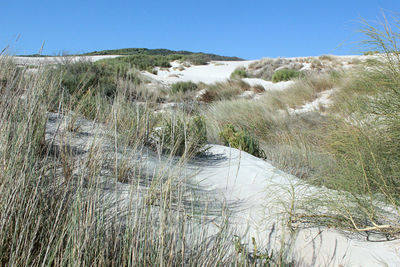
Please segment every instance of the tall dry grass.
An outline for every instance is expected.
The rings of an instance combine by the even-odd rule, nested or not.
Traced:
[[[399,161],[399,121],[400,55],[398,45],[400,28],[398,19],[383,17],[380,25],[366,23],[363,32],[367,38],[364,43],[370,48],[381,52],[380,59],[366,64],[362,69],[354,70],[345,74],[331,76],[327,79],[304,80],[285,91],[267,94],[262,102],[243,102],[234,101],[217,103],[210,108],[207,114],[212,126],[218,133],[220,125],[228,122],[248,130],[264,144],[263,148],[269,160],[277,166],[305,179],[314,184],[337,190],[334,196],[316,194],[310,200],[307,212],[294,216],[296,221],[316,225],[322,225],[354,231],[364,235],[368,238],[379,235],[383,240],[397,238],[400,227],[398,221],[399,215]],[[318,93],[333,87],[339,88],[332,97],[333,104],[324,111],[324,115],[316,115],[313,120],[313,114],[291,115],[281,111],[289,107],[296,107],[314,99]]]
[[[146,150],[146,144],[158,120],[150,106],[141,107],[131,101],[122,93],[118,92],[113,100],[98,94],[84,94],[78,100],[63,89],[61,81],[63,73],[49,72],[44,68],[32,73],[13,64],[10,58],[0,57],[0,222],[0,265],[5,266],[223,266],[236,265],[252,267],[257,259],[242,247],[241,251],[235,250],[234,226],[229,224],[229,214],[222,206],[214,210],[215,203],[208,204],[206,196],[197,192],[188,177],[184,175],[180,166],[188,159],[187,155],[176,160],[172,155],[162,155]],[[159,167],[150,172],[146,171],[147,159],[153,153],[155,158],[165,159]],[[260,262],[272,264],[273,258],[260,254]],[[60,118],[58,126],[50,123],[48,119]],[[91,144],[79,144],[79,140],[92,140]],[[55,127],[55,134],[46,133],[49,127]],[[81,132],[92,127],[94,132]],[[170,168],[172,160],[176,163],[175,168]],[[72,149],[75,145],[84,150]],[[93,120],[84,119],[85,115]]]

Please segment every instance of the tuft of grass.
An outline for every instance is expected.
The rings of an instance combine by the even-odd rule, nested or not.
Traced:
[[[211,85],[207,85],[203,84],[199,87],[206,89],[206,92],[201,96],[199,100],[205,102],[209,103],[210,102],[222,100],[233,99],[242,93],[251,89],[251,86],[247,83],[241,80],[235,79],[231,79],[225,82],[218,82]]]
[[[324,74],[311,76],[307,76],[294,80],[294,83],[288,88],[284,90],[268,91],[264,95],[261,100],[268,106],[276,108],[285,110],[288,108],[295,108],[305,104],[311,102],[317,98],[318,94],[339,85],[341,78],[340,73],[331,73],[329,74]]]
[[[223,126],[222,130],[219,134],[220,138],[221,138],[224,145],[236,148],[244,151],[250,154],[261,158],[265,157],[265,152],[261,149],[257,140],[253,137],[246,131],[242,130],[238,130],[231,124],[227,124]]]
[[[276,71],[275,71],[271,78],[274,83],[282,81],[287,81],[292,79],[297,78],[301,76],[301,72],[291,69],[281,69]]]
[[[184,156],[186,157],[200,154],[206,151],[205,145],[207,144],[207,131],[205,119],[201,116],[194,116],[189,118],[183,114],[175,114],[169,115],[161,121],[161,124],[155,134],[156,149],[160,151],[166,152],[172,155]]]
[[[266,58],[259,61],[253,62],[255,63],[250,64],[247,70],[248,74],[253,77],[260,78],[266,80],[271,80],[274,73],[277,69],[288,69],[299,70],[304,66],[303,62],[298,61],[298,62],[294,61],[291,59],[278,58],[276,59]]]
[[[174,94],[181,93],[185,93],[190,91],[194,91],[199,87],[194,83],[189,81],[187,82],[178,82],[171,85],[171,93]]]
[[[216,102],[211,105],[204,112],[209,128],[209,141],[219,143],[219,134],[225,125],[230,124],[234,127],[248,132],[252,135],[257,138],[261,136],[273,138],[276,129],[279,129],[281,124],[283,115],[276,112],[271,108],[261,102],[242,99],[235,100],[228,100]]]

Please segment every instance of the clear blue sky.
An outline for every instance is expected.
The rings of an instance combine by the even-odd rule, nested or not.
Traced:
[[[9,44],[11,53],[20,54],[37,53],[45,41],[43,54],[55,54],[65,51],[71,53],[86,52],[98,50],[135,47],[158,48],[207,52],[253,59],[262,57],[307,56],[326,54],[353,54],[361,51],[352,43],[360,37],[355,32],[360,28],[359,19],[375,20],[379,17],[381,10],[400,12],[400,0],[287,0],[280,1],[256,0],[238,1],[214,0],[182,1],[178,0],[162,1],[123,1],[119,0],[109,1],[99,0],[95,1],[19,0],[0,0],[0,50]]]

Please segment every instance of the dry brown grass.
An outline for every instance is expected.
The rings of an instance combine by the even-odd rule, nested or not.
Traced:
[[[288,88],[284,90],[267,91],[261,99],[262,102],[269,106],[280,109],[294,108],[302,106],[306,103],[311,102],[317,98],[318,94],[324,91],[331,89],[335,86],[338,86],[337,79],[331,74],[324,74],[320,75],[296,79],[294,84]]]
[[[236,79],[232,79],[225,82],[220,82],[210,85],[201,84],[198,89],[206,89],[206,93],[202,95],[199,99],[201,101],[209,103],[209,102],[222,100],[233,99],[245,91],[248,91],[252,89],[250,85],[242,80]]]

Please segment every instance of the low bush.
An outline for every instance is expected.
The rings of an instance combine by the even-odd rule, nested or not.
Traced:
[[[184,57],[184,60],[189,62],[195,65],[207,65],[211,60],[212,59],[208,56],[203,54],[193,54]]]
[[[282,69],[274,72],[274,73],[272,76],[272,82],[276,83],[277,82],[283,81],[287,81],[301,76],[301,72],[296,70],[290,69]]]
[[[61,85],[69,95],[73,95],[78,100],[91,89],[95,89],[96,93],[100,94],[111,99],[115,97],[120,83],[123,82],[129,82],[130,85],[137,86],[141,84],[142,80],[139,76],[139,72],[123,64],[116,64],[105,61],[92,62],[88,61],[79,61],[74,63],[59,64],[54,68],[50,69],[50,75],[56,76],[60,76]],[[127,83],[123,86],[126,87]]]
[[[335,60],[334,56],[330,55],[322,55],[317,58],[320,60],[333,61]]]
[[[238,79],[245,78],[249,77],[245,69],[243,68],[239,68],[235,69],[235,71],[233,71],[230,77],[232,78],[230,79]]]
[[[197,89],[198,87],[196,84],[190,81],[186,82],[179,82],[172,84],[171,89],[171,93],[175,94],[180,92],[183,93],[190,91],[193,91]]]
[[[223,128],[219,135],[225,145],[242,150],[257,157],[264,158],[265,154],[263,150],[259,147],[259,142],[246,131],[242,130],[238,130],[231,124],[226,124]]]
[[[55,72],[59,72],[61,70],[63,74],[61,82],[62,86],[72,95],[83,95],[91,88],[97,87],[97,91],[102,91],[105,96],[112,97],[115,95],[117,85],[116,80],[117,69],[113,68],[113,66],[102,64],[95,64],[91,62],[86,62],[82,61],[66,65],[59,65]]]

